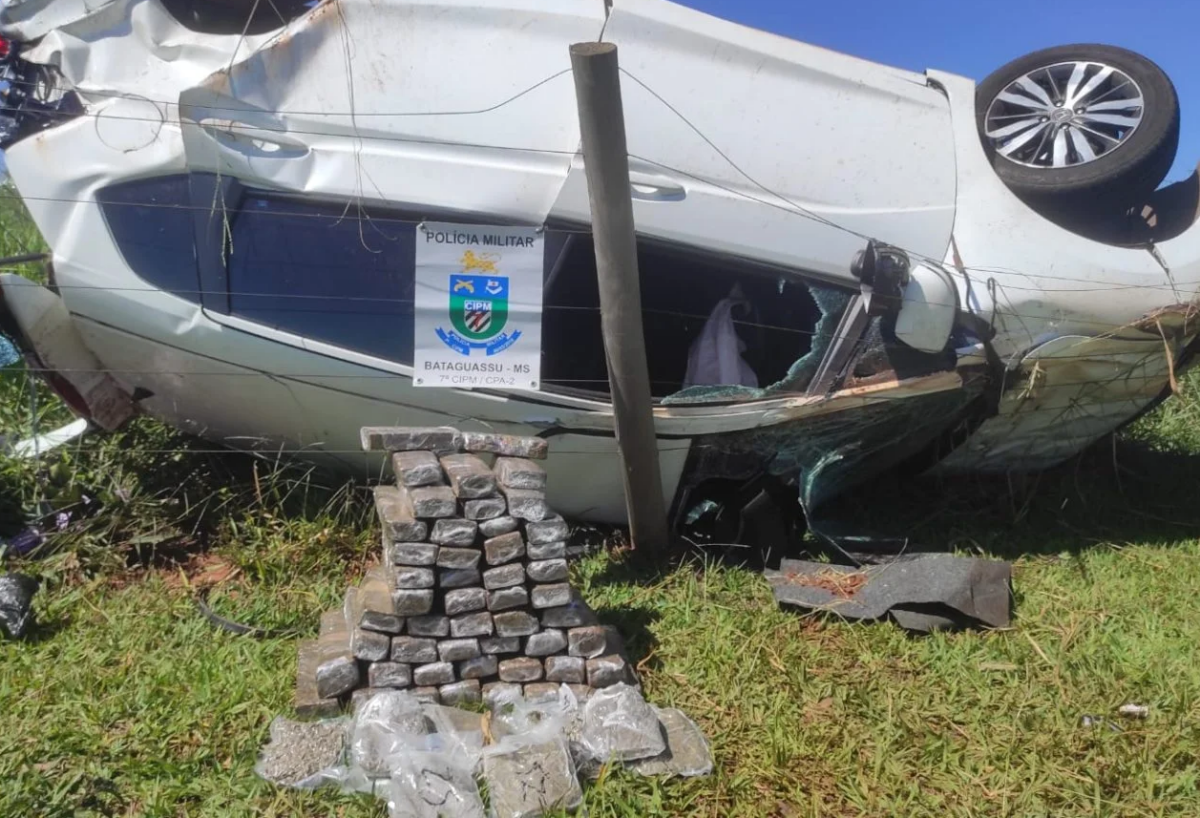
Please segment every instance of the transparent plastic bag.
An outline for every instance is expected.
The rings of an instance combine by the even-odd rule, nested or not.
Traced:
[[[570,734],[579,720],[580,710],[577,698],[566,685],[561,685],[557,699],[548,701],[534,702],[517,699],[500,703],[494,708],[491,723],[491,731],[494,738],[501,739],[511,735],[522,735],[545,730],[561,734]]]
[[[295,789],[311,790],[326,785],[341,785],[348,771],[344,765],[346,741],[350,720],[345,718],[329,719],[311,722],[296,721],[277,716],[270,724],[270,741],[263,749],[254,770],[260,777],[277,785]]]
[[[654,776],[671,776],[692,777],[709,775],[713,769],[712,752],[707,740],[696,723],[681,710],[674,708],[655,708],[654,709],[664,732],[667,746],[664,754],[631,763],[630,768],[641,775]]]
[[[435,752],[409,751],[398,757],[398,766],[390,781],[388,806],[390,818],[485,818],[484,807],[474,775],[475,762],[451,751]]]
[[[484,744],[484,724],[482,714],[447,706],[425,703],[423,709],[426,718],[433,726],[435,732],[427,736],[425,742],[426,748],[431,752],[444,752],[468,762],[472,771],[477,766]]]
[[[560,686],[557,699],[551,701],[533,703],[522,700],[508,701],[494,708],[490,729],[492,737],[499,742],[511,736],[525,736],[542,731],[563,736],[566,741],[577,775],[592,780],[598,777],[601,766],[581,743],[582,723],[582,708],[575,694],[565,684]]]
[[[534,818],[562,809],[573,811],[582,805],[583,795],[566,737],[557,730],[555,722],[547,722],[541,727],[528,732],[508,735],[498,743],[485,748],[482,758],[483,778],[487,781],[492,818]]]
[[[624,762],[638,760],[662,755],[666,747],[662,726],[652,706],[645,701],[638,689],[622,683],[596,690],[583,706],[579,743],[593,760],[602,763],[612,760]]]
[[[363,780],[390,778],[401,756],[414,750],[425,750],[429,726],[420,701],[405,691],[386,691],[378,694],[363,703],[355,714],[349,747],[350,775],[348,779],[349,788],[362,792]]]

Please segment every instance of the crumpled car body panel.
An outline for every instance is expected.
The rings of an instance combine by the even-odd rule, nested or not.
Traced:
[[[608,38],[620,46],[636,221],[641,236],[708,257],[751,261],[786,278],[830,287],[842,306],[859,288],[848,266],[868,235],[897,245],[922,264],[946,270],[957,286],[958,307],[996,330],[986,345],[964,337],[946,365],[929,355],[909,371],[881,365],[858,377],[859,350],[825,390],[810,391],[812,374],[829,349],[796,367],[786,388],[654,408],[667,500],[694,481],[697,444],[756,455],[761,430],[803,441],[817,423],[840,417],[838,442],[819,459],[800,458],[786,467],[799,485],[825,475],[810,499],[825,498],[974,417],[974,434],[947,459],[947,467],[977,469],[1039,468],[1059,462],[1138,412],[1168,387],[1175,364],[1196,335],[1191,319],[1164,321],[1164,330],[1125,330],[1165,307],[1189,316],[1200,277],[1200,229],[1148,250],[1108,246],[1070,234],[1033,213],[995,178],[974,130],[974,83],[951,75],[903,72],[737,26],[658,0],[489,0],[327,0],[275,32],[244,37],[190,32],[153,0],[24,2],[0,13],[0,31],[19,40],[38,39],[24,58],[54,66],[87,107],[86,114],[16,143],[7,154],[11,175],[54,253],[55,282],[76,336],[141,410],[220,443],[274,454],[285,449],[374,478],[381,464],[358,450],[358,428],[367,425],[438,425],[550,437],[550,503],[572,517],[618,523],[626,514],[610,404],[604,396],[563,391],[481,392],[413,388],[411,366],[237,314],[199,273],[200,299],[150,284],[134,272],[97,200],[116,183],[172,176],[207,180],[208,199],[161,204],[212,216],[196,238],[196,257],[236,255],[223,193],[238,187],[347,203],[347,218],[359,218],[359,203],[388,204],[412,213],[506,223],[583,225],[590,222],[567,47],[572,42]],[[921,415],[920,434],[893,433],[870,457],[861,449],[862,427]],[[1081,340],[1090,364],[1066,364],[1048,351]],[[1000,384],[992,418],[979,420],[983,382]],[[1056,411],[1080,399],[1094,408],[1079,415]],[[940,415],[915,411],[925,398],[945,406]]]

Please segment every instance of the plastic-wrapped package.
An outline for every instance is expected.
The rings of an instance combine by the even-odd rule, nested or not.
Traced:
[[[484,750],[482,764],[483,774],[488,786],[491,814],[495,818],[536,818],[560,809],[575,810],[582,804],[583,795],[566,739],[552,721],[531,732],[510,735]]]
[[[435,731],[425,738],[426,748],[432,752],[448,753],[465,762],[473,770],[477,765],[484,745],[483,718],[481,714],[457,708],[428,703],[423,703],[423,712]]]
[[[548,730],[562,734],[569,734],[581,715],[578,700],[566,685],[561,685],[557,698],[551,701],[531,702],[521,699],[501,703],[493,711],[491,730],[493,737],[499,740],[511,735],[522,735],[543,730]]]
[[[388,805],[390,818],[485,818],[484,807],[474,775],[475,762],[452,751],[434,752],[410,751],[399,755],[397,768],[390,781]]]
[[[640,775],[693,777],[709,775],[713,769],[713,761],[711,749],[699,727],[681,710],[674,708],[655,708],[654,710],[664,730],[667,748],[662,755],[634,762],[629,766]]]
[[[254,770],[259,776],[278,785],[298,789],[313,789],[328,784],[341,784],[348,773],[343,763],[349,719],[341,718],[309,722],[294,721],[283,717],[276,717],[270,724],[270,743],[265,746]]]
[[[354,718],[349,749],[349,758],[352,769],[351,787],[359,790],[357,770],[367,779],[386,779],[391,777],[400,756],[414,750],[425,750],[429,727],[420,701],[404,691],[388,691],[379,693],[362,704]]]
[[[503,703],[494,709],[490,730],[493,739],[502,740],[509,736],[523,736],[539,731],[548,731],[565,737],[577,773],[581,778],[594,780],[598,777],[602,765],[592,757],[591,752],[581,743],[582,725],[582,708],[576,696],[566,684],[559,686],[558,696],[555,700],[543,702],[531,702],[520,699]]]
[[[634,687],[621,683],[596,691],[583,706],[580,742],[594,761],[633,761],[662,755],[666,748],[662,727],[654,710]]]
[[[582,741],[583,723],[583,706],[568,686],[564,684],[560,687],[558,704],[563,734],[567,742],[577,774],[582,779],[595,780],[599,776],[601,764],[595,760]]]

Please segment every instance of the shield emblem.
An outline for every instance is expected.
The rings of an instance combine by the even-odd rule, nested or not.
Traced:
[[[499,334],[507,323],[509,287],[508,277],[498,276],[470,276],[457,274],[450,276],[449,291],[449,318],[456,331],[466,339],[475,342],[485,341]]]

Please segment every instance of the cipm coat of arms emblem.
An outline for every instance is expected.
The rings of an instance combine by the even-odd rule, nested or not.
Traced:
[[[504,332],[509,312],[509,278],[498,274],[498,259],[488,253],[488,258],[482,258],[467,250],[462,259],[463,272],[450,275],[448,285],[448,316],[451,328],[437,327],[437,336],[449,347],[465,357],[481,350],[486,356],[492,356],[508,348],[521,337],[521,331]]]

